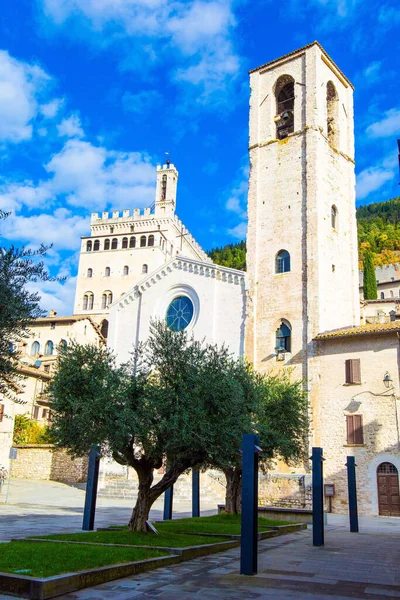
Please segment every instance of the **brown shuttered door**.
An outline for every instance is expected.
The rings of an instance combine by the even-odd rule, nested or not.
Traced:
[[[399,481],[397,468],[392,463],[382,463],[377,470],[378,501],[379,507],[379,514],[383,516],[396,516],[400,517],[400,502]]]

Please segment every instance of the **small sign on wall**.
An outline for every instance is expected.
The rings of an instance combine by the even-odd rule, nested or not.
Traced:
[[[9,457],[12,460],[16,460],[17,458],[17,448],[10,448]]]
[[[326,484],[325,483],[324,488],[325,497],[331,497],[335,496],[335,484]]]

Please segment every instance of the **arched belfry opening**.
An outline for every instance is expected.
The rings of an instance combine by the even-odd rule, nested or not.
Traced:
[[[277,79],[275,86],[276,110],[275,124],[276,122],[276,137],[279,139],[285,139],[290,133],[294,132],[294,104],[295,100],[294,87],[294,79],[288,75],[283,75]]]
[[[327,84],[326,92],[327,114],[327,134],[329,145],[333,147],[337,148],[339,144],[338,110],[339,103],[338,100],[338,95],[335,87],[331,80]]]

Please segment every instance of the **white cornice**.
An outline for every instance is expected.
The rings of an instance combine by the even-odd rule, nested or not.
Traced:
[[[182,271],[190,274],[194,277],[205,277],[233,285],[245,286],[245,272],[218,265],[181,256],[178,255],[148,275],[110,306],[118,306],[119,310],[130,304],[137,298],[162,280],[174,271]]]

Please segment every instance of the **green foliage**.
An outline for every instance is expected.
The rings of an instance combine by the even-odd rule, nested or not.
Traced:
[[[173,519],[169,521],[165,521],[156,525],[158,531],[165,532],[176,532],[204,533],[240,535],[241,531],[241,517],[237,514],[233,514],[221,513],[221,514],[205,517],[178,519]],[[258,517],[258,528],[261,530],[273,526],[291,524],[287,521],[282,521],[269,519],[262,517]]]
[[[211,259],[217,264],[227,267],[246,271],[246,241],[241,241],[235,244],[229,244],[223,247],[214,248],[207,252]]]
[[[150,549],[113,547],[90,545],[86,545],[83,551],[82,546],[49,542],[34,543],[20,540],[2,544],[0,559],[0,571],[36,577],[48,577],[64,573],[77,572],[107,565],[120,564],[153,558],[165,555],[165,551],[161,551]]]
[[[51,280],[40,258],[44,257],[50,246],[41,245],[39,249],[32,250],[25,247],[17,248],[13,246],[7,247],[0,246],[0,393],[10,395],[10,384],[15,383],[21,378],[18,372],[18,352],[17,348],[18,342],[27,336],[27,327],[32,320],[44,315],[39,305],[40,298],[38,294],[28,290],[28,284],[40,281]],[[9,217],[7,213],[0,211],[0,220]]]
[[[360,268],[362,268],[366,251],[371,250],[374,266],[380,266],[400,261],[400,196],[386,202],[376,203],[360,207],[357,211],[358,242],[359,246]]]
[[[364,256],[364,274],[363,283],[364,299],[377,299],[377,287],[375,271],[371,250],[367,249]]]
[[[16,415],[14,424],[13,443],[18,444],[46,444],[53,443],[54,439],[51,430],[47,425],[39,423],[30,419],[25,415]]]

